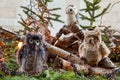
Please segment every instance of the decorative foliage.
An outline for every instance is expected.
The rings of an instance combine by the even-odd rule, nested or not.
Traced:
[[[53,25],[51,21],[56,21],[64,23],[63,22],[63,21],[59,19],[60,17],[60,15],[52,13],[54,12],[52,11],[56,11],[61,9],[60,8],[56,8],[50,9],[48,7],[49,2],[52,2],[52,0],[30,0],[30,5],[29,3],[28,7],[22,6],[20,7],[22,8],[24,13],[26,14],[27,18],[25,19],[24,20],[20,14],[21,18],[21,21],[18,21],[20,24],[24,26],[24,30],[19,30],[24,32],[29,31],[38,31],[38,29],[41,33],[45,34],[49,34],[50,32],[48,29],[48,27],[49,23],[52,27]]]
[[[6,66],[7,69],[12,70],[17,70],[18,68],[18,66],[16,62],[16,54],[15,54],[18,48],[17,46],[17,42],[13,41],[12,42],[12,43],[5,45],[3,50],[4,60],[5,58],[4,62]]]
[[[83,29],[88,28],[90,28],[94,27],[93,23],[97,20],[95,19],[101,16],[106,13],[106,12],[110,6],[112,4],[107,5],[107,7],[103,9],[100,13],[96,14],[96,11],[100,10],[100,5],[98,4],[102,1],[100,0],[92,0],[91,2],[88,0],[84,0],[86,7],[86,8],[80,10],[80,11],[84,11],[84,12],[88,13],[88,16],[85,15],[80,13],[78,14],[80,15],[82,20],[85,20],[89,21],[90,24],[88,26],[80,25]]]

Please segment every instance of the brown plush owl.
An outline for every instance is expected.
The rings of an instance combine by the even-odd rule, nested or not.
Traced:
[[[97,66],[99,62],[100,61],[104,58],[108,57],[108,56],[110,53],[109,49],[107,47],[103,41],[102,41],[101,37],[101,33],[99,29],[97,28],[93,29],[95,30],[86,30],[84,36],[85,36],[84,39],[83,43],[79,46],[79,53],[80,57],[85,59],[89,65],[90,64],[92,66]]]
[[[42,71],[45,66],[47,67],[46,63],[45,62],[45,51],[43,42],[43,38],[42,35],[38,34],[28,33],[26,36],[25,44],[24,44],[20,50],[18,50],[17,55],[17,61],[20,67],[19,70],[19,72],[25,72],[29,73],[34,72],[38,72]]]

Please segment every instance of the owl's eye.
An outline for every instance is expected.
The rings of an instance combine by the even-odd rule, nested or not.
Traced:
[[[36,44],[39,45],[40,43],[40,41],[38,40],[36,40]]]
[[[31,39],[28,40],[30,41],[28,42],[33,43],[33,40]]]

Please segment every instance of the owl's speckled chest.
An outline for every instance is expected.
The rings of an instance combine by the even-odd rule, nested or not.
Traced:
[[[96,64],[101,60],[102,56],[100,52],[98,51],[100,50],[91,51],[93,50],[85,50],[87,51],[83,51],[85,52],[84,57],[86,58],[87,62],[91,64],[92,62],[92,64]]]
[[[37,63],[36,65],[37,61],[37,56],[39,56],[37,52],[38,51],[29,51],[31,50],[27,51],[26,57],[25,68],[26,71],[31,71],[36,68],[36,67]]]

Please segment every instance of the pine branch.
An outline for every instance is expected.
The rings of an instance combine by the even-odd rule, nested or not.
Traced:
[[[84,0],[84,2],[90,6],[94,5],[92,4],[94,3],[89,2],[88,0]]]
[[[18,21],[18,23],[25,27],[27,27],[25,24],[20,21]]]
[[[111,4],[111,3],[105,8],[104,8],[102,12],[94,17],[95,18],[96,18],[102,15],[107,11]]]
[[[100,3],[102,1],[100,0],[94,0],[94,5],[96,5]]]
[[[52,8],[54,9],[49,9],[49,11],[61,10],[60,9],[62,8]]]
[[[84,15],[80,13],[78,14],[80,15],[82,20],[89,20],[90,22],[91,19]]]
[[[87,12],[89,15],[89,17],[84,15],[84,14],[79,13],[79,15],[80,15],[82,20],[88,20],[90,24],[88,25],[88,29],[90,25],[92,28],[94,21],[95,23],[96,18],[100,17],[101,16],[106,13],[106,12],[110,6],[112,4],[110,4],[105,8],[102,10],[102,12],[96,15],[95,16],[95,12],[101,8],[99,5],[99,2],[100,4],[101,0],[94,0],[91,2],[87,0],[84,0],[85,4],[86,4],[86,8],[79,10],[82,11]],[[83,27],[83,26],[82,25],[82,27]],[[85,27],[86,27],[86,26],[85,25]]]
[[[102,7],[99,6],[95,6],[94,10],[98,10]]]
[[[28,15],[29,10],[32,14],[33,14],[39,17],[40,19],[41,17],[41,15],[40,15],[28,8],[23,6],[20,7],[26,10],[28,11],[26,12],[25,10],[24,12]]]
[[[92,16],[92,14],[90,10],[92,10],[90,3],[91,5],[92,3],[86,1],[86,12],[88,12],[91,18]]]
[[[84,29],[94,28],[96,26],[90,26],[80,25],[80,27],[82,27]]]
[[[51,16],[55,16],[55,19],[59,19],[57,18],[62,17],[60,15],[56,14],[49,13]]]
[[[49,20],[57,21],[63,23],[65,23],[61,20],[52,18],[53,17],[43,17]]]

